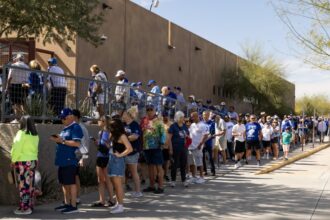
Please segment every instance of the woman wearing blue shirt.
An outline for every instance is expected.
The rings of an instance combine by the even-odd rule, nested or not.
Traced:
[[[98,122],[98,125],[101,129],[99,133],[99,139],[97,140],[94,139],[95,145],[98,147],[96,165],[96,169],[98,180],[99,201],[93,203],[91,207],[102,207],[106,206],[105,191],[105,187],[107,188],[109,195],[110,199],[109,200],[109,206],[113,206],[115,204],[112,202],[113,194],[113,187],[107,174],[107,167],[109,160],[110,137],[109,126],[110,118],[107,116],[102,116]]]

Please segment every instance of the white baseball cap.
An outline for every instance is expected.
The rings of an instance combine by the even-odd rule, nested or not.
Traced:
[[[126,73],[122,70],[118,70],[115,76],[115,77],[119,77],[125,75]]]

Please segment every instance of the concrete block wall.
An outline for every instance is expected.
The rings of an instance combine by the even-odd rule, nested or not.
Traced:
[[[39,152],[38,159],[39,165],[38,170],[51,178],[55,180],[57,179],[57,167],[55,167],[54,163],[56,144],[49,140],[50,135],[59,133],[62,129],[64,125],[41,124],[37,124],[37,128],[40,140],[39,145]],[[18,202],[18,192],[14,185],[10,185],[8,181],[7,174],[11,171],[10,164],[11,162],[10,155],[3,150],[1,150],[0,153],[0,196],[0,205],[7,205],[14,204]],[[19,129],[19,125],[7,124],[0,124],[0,146],[8,151],[10,151],[13,139]],[[96,147],[91,142],[90,149],[90,155],[87,164],[93,167],[95,166],[96,156]],[[90,136],[96,137],[99,130],[97,126],[87,126]]]

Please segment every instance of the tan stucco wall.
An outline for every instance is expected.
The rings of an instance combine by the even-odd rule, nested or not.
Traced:
[[[105,21],[100,30],[100,35],[105,34],[108,38],[103,45],[96,48],[90,44],[81,39],[77,39],[76,45],[70,43],[71,52],[66,51],[65,47],[55,44],[47,44],[45,47],[41,42],[37,42],[37,47],[53,51],[60,57],[60,66],[64,67],[65,71],[71,74],[75,73],[79,76],[90,77],[89,67],[93,64],[98,64],[107,74],[110,81],[115,82],[114,74],[117,70],[122,69],[127,72],[127,77],[131,82],[138,81],[142,81],[145,85],[149,79],[155,79],[160,85],[181,86],[185,95],[191,94],[195,94],[197,98],[205,99],[212,99],[213,103],[217,104],[223,101],[236,106],[238,111],[251,111],[250,106],[240,100],[233,100],[223,97],[217,93],[213,96],[213,87],[223,87],[223,78],[222,73],[225,69],[236,70],[237,60],[236,55],[188,31],[174,24],[171,24],[171,41],[175,49],[168,49],[168,25],[169,21],[127,0],[105,0],[104,2],[111,6],[111,10],[104,11],[105,15]],[[294,85],[288,95],[292,108],[294,105]],[[87,90],[88,81],[81,83],[81,90]],[[49,56],[41,56],[37,52],[37,58],[45,61]],[[196,52],[195,47],[202,49]]]
[[[37,40],[36,43],[36,48],[43,49],[50,51],[55,51],[55,56],[60,59],[58,59],[58,65],[62,67],[65,73],[69,75],[73,75],[77,72],[76,69],[76,46],[77,45],[72,42],[68,42],[65,46],[65,44],[61,45],[55,42],[50,44],[51,43],[48,43],[44,45],[41,40]],[[48,54],[37,52],[36,55],[36,59],[41,63],[42,67],[42,69],[46,70],[47,66],[47,61],[51,56]]]
[[[39,145],[39,153],[38,158],[39,166],[38,170],[53,179],[57,179],[57,169],[54,164],[55,158],[55,151],[56,147],[55,143],[51,142],[49,138],[51,134],[59,133],[63,127],[62,125],[42,124],[37,124],[37,128],[40,140]],[[1,188],[0,193],[0,204],[6,205],[13,204],[18,201],[18,192],[14,185],[10,185],[8,181],[7,175],[10,170],[10,155],[2,150],[0,150],[0,184]],[[18,125],[6,124],[0,124],[0,146],[10,151],[13,139],[19,127]],[[93,168],[96,160],[96,148],[92,143],[90,146],[90,157],[86,164],[90,164]],[[90,136],[97,137],[98,127],[96,126],[87,126],[88,131]]]

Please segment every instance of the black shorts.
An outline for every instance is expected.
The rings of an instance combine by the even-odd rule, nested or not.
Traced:
[[[279,139],[280,138],[276,137],[272,139],[271,138],[271,143],[274,144],[278,144],[279,143]]]
[[[161,149],[150,149],[148,150],[144,150],[145,158],[148,165],[162,165],[164,163],[163,154]]]
[[[163,157],[164,161],[169,161],[170,159],[169,149],[162,149]]]
[[[141,152],[139,156],[138,163],[146,163],[145,155],[144,152]]]
[[[101,168],[106,168],[108,164],[109,160],[109,157],[97,157],[96,163],[96,167],[97,166]]]
[[[10,100],[12,104],[16,104],[21,105],[25,103],[26,98],[28,94],[28,88],[22,86],[22,84],[11,84],[10,91],[9,91],[10,96]]]
[[[247,149],[249,150],[253,149],[251,150],[257,150],[261,149],[260,143],[257,139],[257,141],[247,141]]]
[[[80,168],[79,164],[76,168],[76,175],[79,176],[80,174]]]
[[[245,142],[243,142],[236,140],[235,143],[235,153],[244,153],[246,149],[245,146]]]
[[[58,168],[58,180],[60,184],[65,185],[72,185],[76,184],[77,166],[73,165],[69,166],[61,167]]]
[[[271,142],[269,141],[262,141],[262,144],[264,148],[266,147],[270,147],[271,146]]]

